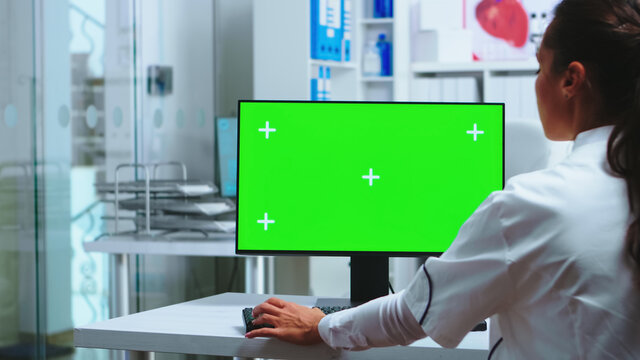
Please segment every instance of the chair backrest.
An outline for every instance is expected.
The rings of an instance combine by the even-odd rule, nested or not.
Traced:
[[[519,120],[511,121],[507,120],[505,124],[505,180],[516,175],[542,169],[548,166],[551,153],[551,141],[546,138],[541,124],[537,121],[532,120]]]

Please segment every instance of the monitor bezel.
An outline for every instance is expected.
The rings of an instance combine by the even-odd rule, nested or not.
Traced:
[[[237,166],[238,172],[236,178],[236,219],[238,219],[238,210],[240,206],[240,189],[239,185],[240,173],[240,161],[241,105],[243,103],[322,103],[345,104],[393,104],[416,105],[456,105],[501,106],[502,110],[502,189],[504,189],[505,183],[505,141],[506,137],[505,128],[505,103],[495,102],[477,103],[479,102],[420,102],[398,101],[323,101],[301,100],[238,100],[237,111]],[[272,256],[276,255],[295,256],[333,256],[337,257],[358,256],[372,256],[405,257],[438,256],[444,252],[403,252],[381,251],[320,251],[298,250],[242,250],[238,248],[239,232],[238,220],[236,220],[235,243],[235,253],[239,255],[255,255]]]

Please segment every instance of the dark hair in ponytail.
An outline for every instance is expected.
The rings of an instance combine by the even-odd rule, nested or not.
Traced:
[[[626,241],[628,256],[640,276],[640,0],[563,0],[556,8],[555,17],[545,36],[543,45],[554,51],[553,69],[558,72],[564,71],[572,60],[581,62],[587,70],[588,79],[598,93],[600,101],[600,115],[608,117],[604,121],[613,122],[614,128],[608,143],[607,159],[613,173],[626,181],[632,220],[626,235]]]

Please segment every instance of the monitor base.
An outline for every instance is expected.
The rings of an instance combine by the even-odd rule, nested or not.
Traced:
[[[346,306],[354,307],[379,297],[389,294],[389,260],[387,256],[352,256],[350,261],[351,277],[351,295],[350,299],[338,298],[319,298],[316,303],[317,307],[332,306],[337,306],[341,307]]]

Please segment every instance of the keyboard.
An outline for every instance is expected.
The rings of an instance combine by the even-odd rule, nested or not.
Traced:
[[[253,318],[252,313],[253,308],[244,308],[242,311],[243,319],[245,326],[245,332],[249,332],[255,329],[266,327],[274,328],[274,326],[270,324],[265,324],[255,325],[251,322],[255,319]],[[350,306],[320,306],[319,308],[326,315],[347,309],[352,307]],[[487,331],[487,325],[486,321],[482,321],[475,326],[471,331]]]
[[[269,327],[273,328],[273,325],[269,324],[265,324],[255,325],[251,322],[255,319],[253,318],[252,313],[253,308],[244,308],[242,312],[243,316],[243,320],[245,325],[245,331],[248,332],[257,329],[265,327]],[[315,308],[318,308],[326,315],[339,311],[347,309],[352,307],[350,306],[321,306]]]

